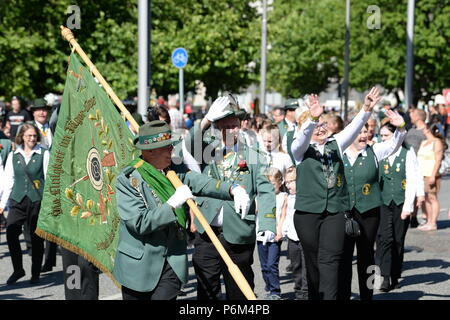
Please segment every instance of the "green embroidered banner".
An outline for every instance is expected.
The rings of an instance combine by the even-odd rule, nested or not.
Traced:
[[[36,232],[39,236],[57,243],[71,251],[81,255],[113,279],[112,273],[118,240],[119,215],[117,209],[115,191],[116,178],[122,169],[141,153],[133,146],[133,137],[124,120],[103,89],[95,80],[88,68],[81,64],[76,54],[71,53],[64,92],[51,152],[41,208]]]

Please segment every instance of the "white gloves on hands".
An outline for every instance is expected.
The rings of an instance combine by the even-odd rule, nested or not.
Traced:
[[[271,231],[265,230],[267,231],[259,232],[258,237],[259,235],[258,240],[261,241],[262,241],[263,245],[266,245],[267,242],[272,242],[275,238],[275,234]]]
[[[177,209],[181,207],[188,199],[190,199],[194,198],[191,191],[187,185],[183,185],[183,186],[178,187],[173,195],[167,200],[167,204],[169,204],[172,208]]]
[[[214,101],[205,117],[205,118],[211,122],[212,122],[225,116],[228,112],[226,109],[228,106],[230,102],[228,97],[219,97]]]
[[[244,219],[248,212],[250,207],[250,199],[246,191],[243,187],[239,186],[234,186],[236,187],[232,188],[231,192],[234,198],[235,211],[238,213],[241,213],[241,219]]]

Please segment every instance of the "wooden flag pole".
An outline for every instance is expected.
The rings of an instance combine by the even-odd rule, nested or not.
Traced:
[[[249,300],[256,300],[256,297],[247,281],[238,267],[233,262],[215,234],[199,209],[193,200],[189,199],[187,203],[211,240],[213,244],[226,264],[230,273],[245,296]],[[100,83],[119,109],[120,109],[135,131],[138,132],[139,126],[130,113],[123,104],[89,58],[78,44],[71,30],[61,25],[61,33],[64,39],[70,43],[72,47],[80,56]],[[174,171],[169,171],[167,177],[171,182],[175,188],[183,184]]]
[[[63,38],[69,42],[74,50],[77,52],[89,68],[90,72],[94,74],[94,75],[103,87],[115,104],[121,111],[127,120],[129,121],[136,133],[140,129],[138,124],[123,104],[121,100],[117,96],[109,85],[83,50],[77,42],[71,30],[63,26],[60,26]]]
[[[248,300],[256,300],[254,293],[244,276],[240,270],[237,266],[231,259],[209,224],[195,203],[192,199],[188,199],[187,202],[188,205],[202,226],[220,255],[226,264],[231,275],[240,289]],[[167,175],[166,175],[175,188],[182,186],[183,184],[174,171],[168,171]]]

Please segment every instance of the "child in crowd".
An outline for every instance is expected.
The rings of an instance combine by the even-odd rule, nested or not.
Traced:
[[[286,205],[287,193],[281,191],[283,183],[283,178],[281,173],[277,168],[269,167],[266,172],[266,175],[271,183],[273,184],[276,196],[276,222],[277,220],[276,229],[277,233],[274,238],[264,243],[265,239],[264,234],[257,231],[257,243],[258,251],[262,273],[263,278],[266,284],[265,289],[270,293],[265,297],[269,300],[281,300],[281,294],[279,272],[279,265],[281,246],[282,233],[281,222],[281,212]]]
[[[294,224],[294,219],[295,209],[294,207],[296,195],[296,167],[292,166],[286,170],[284,181],[288,192],[287,203],[283,208],[282,216],[280,223],[282,226],[282,233],[288,240],[288,257],[291,262],[292,273],[294,281],[295,300],[308,300],[308,290],[306,272],[305,260],[302,246],[299,240]]]

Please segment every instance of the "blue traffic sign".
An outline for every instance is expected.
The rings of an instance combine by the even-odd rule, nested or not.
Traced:
[[[174,66],[181,69],[185,67],[188,61],[188,56],[187,51],[183,48],[176,48],[172,53],[172,62]]]

